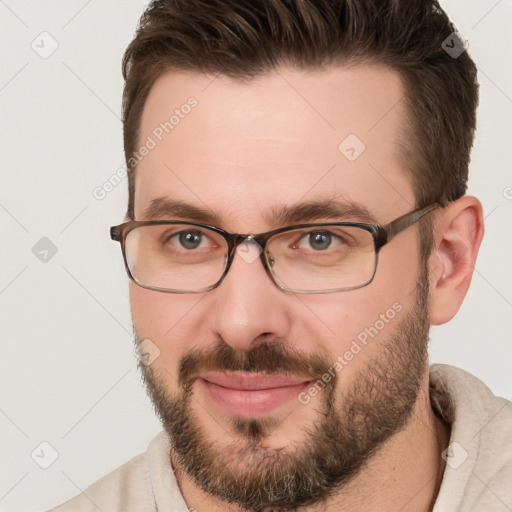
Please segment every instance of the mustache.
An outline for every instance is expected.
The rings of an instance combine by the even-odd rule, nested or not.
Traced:
[[[279,338],[269,342],[264,342],[248,350],[235,350],[227,343],[221,340],[210,350],[192,348],[182,357],[180,363],[178,381],[182,387],[187,388],[198,378],[200,374],[208,371],[260,373],[271,375],[291,375],[303,377],[310,379],[320,379],[332,365],[325,356],[317,352],[307,354],[299,353],[294,347],[287,345]]]

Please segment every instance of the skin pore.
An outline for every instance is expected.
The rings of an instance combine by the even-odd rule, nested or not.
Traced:
[[[434,415],[429,400],[426,350],[429,324],[446,322],[456,313],[466,292],[482,234],[481,203],[466,196],[436,214],[435,248],[427,267],[419,261],[418,226],[410,227],[382,249],[374,281],[364,288],[329,294],[298,295],[277,289],[257,259],[249,263],[238,255],[220,287],[205,293],[173,294],[150,291],[130,283],[132,313],[137,342],[148,338],[160,349],[160,356],[148,367],[141,366],[152,398],[176,449],[170,457],[185,503],[199,512],[252,510],[363,511],[431,510],[445,466],[441,454],[449,442],[449,428]],[[397,74],[381,66],[360,66],[308,72],[283,67],[247,83],[197,73],[167,72],[157,80],[148,97],[141,122],[140,144],[178,107],[194,96],[198,103],[138,164],[135,186],[135,220],[146,220],[145,211],[157,199],[168,199],[206,211],[216,225],[230,232],[257,233],[281,227],[268,214],[308,202],[342,201],[361,204],[381,225],[415,209],[414,191],[407,170],[402,168],[396,142],[406,121],[402,84]],[[325,388],[304,405],[295,397],[266,414],[247,419],[234,417],[208,398],[197,375],[208,369],[284,373],[317,379],[353,346],[353,341],[396,304],[400,310],[349,360]],[[349,134],[356,134],[366,149],[352,162],[337,147]],[[332,214],[303,219],[307,222],[365,221],[346,212],[338,218]],[[192,220],[184,207],[157,218]]]

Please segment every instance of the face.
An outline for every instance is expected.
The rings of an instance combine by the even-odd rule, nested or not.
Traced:
[[[322,294],[297,294],[279,289],[268,276],[259,258],[245,258],[238,252],[227,275],[218,287],[208,292],[176,294],[148,290],[130,283],[130,296],[136,339],[157,347],[159,355],[150,365],[140,364],[151,396],[174,446],[173,459],[202,490],[225,501],[256,510],[271,506],[291,509],[327,498],[335,489],[353,477],[384,441],[406,425],[426,375],[426,345],[428,334],[426,275],[419,260],[417,225],[400,234],[381,250],[375,279],[367,287],[341,292]],[[382,225],[414,209],[414,195],[409,172],[402,165],[397,143],[407,127],[401,79],[391,71],[374,65],[309,72],[284,68],[243,84],[221,76],[174,72],[162,75],[151,89],[141,121],[140,146],[150,139],[157,141],[138,165],[135,186],[135,220],[178,220],[210,223],[231,232],[255,234],[298,223],[350,221],[368,222],[368,215]],[[161,129],[178,108],[172,128]]]

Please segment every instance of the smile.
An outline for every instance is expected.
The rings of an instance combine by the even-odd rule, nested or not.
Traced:
[[[246,418],[268,414],[274,409],[296,397],[311,383],[311,379],[306,379],[301,377],[252,374],[209,372],[200,376],[197,382],[203,392],[226,412],[239,417]]]

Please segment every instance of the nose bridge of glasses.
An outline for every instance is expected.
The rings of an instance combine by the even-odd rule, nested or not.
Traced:
[[[231,269],[236,255],[247,264],[252,264],[259,258],[267,275],[275,282],[265,258],[265,249],[267,234],[260,235],[248,234],[229,234],[224,236],[228,244],[228,256],[226,260],[226,266],[223,275],[216,285],[217,287],[222,282]]]
[[[235,239],[233,241],[233,248],[237,255],[247,263],[252,263],[259,258],[263,251],[263,247],[258,243],[256,235],[250,235],[238,234],[240,235],[235,235]]]

